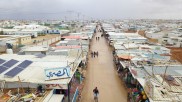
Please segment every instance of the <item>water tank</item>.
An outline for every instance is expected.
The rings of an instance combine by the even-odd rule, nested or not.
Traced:
[[[9,54],[13,54],[13,50],[11,49],[6,49],[6,53]]]

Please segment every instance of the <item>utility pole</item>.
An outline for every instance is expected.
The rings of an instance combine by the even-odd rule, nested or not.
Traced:
[[[66,11],[68,12],[70,21],[71,21],[72,17],[71,17],[73,12],[75,11],[69,10],[71,11]]]
[[[82,15],[83,19],[83,23],[84,21],[84,19],[85,15]]]
[[[69,15],[69,20],[71,31],[72,33],[71,21],[72,18],[71,18],[73,11],[67,11]]]
[[[163,79],[162,84],[163,86],[164,78],[165,78],[168,66],[169,65],[166,65],[165,72],[163,76]]]
[[[65,23],[67,21],[67,17],[65,15]]]
[[[77,15],[78,19],[79,22],[80,13],[78,11]]]
[[[153,58],[154,56],[152,51],[152,77],[154,77],[154,62]]]

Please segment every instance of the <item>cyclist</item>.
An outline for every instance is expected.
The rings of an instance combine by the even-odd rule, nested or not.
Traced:
[[[95,102],[98,102],[98,98],[99,90],[97,88],[96,86],[94,90],[93,89],[94,97]]]

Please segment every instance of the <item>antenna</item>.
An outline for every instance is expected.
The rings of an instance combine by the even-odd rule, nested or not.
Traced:
[[[65,16],[65,21],[67,21],[67,16]]]
[[[78,11],[77,15],[78,19],[79,22],[80,13]]]

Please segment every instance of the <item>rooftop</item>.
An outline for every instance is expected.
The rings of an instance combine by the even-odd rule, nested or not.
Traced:
[[[13,58],[13,59],[18,61],[18,62],[5,71],[0,74],[0,79],[2,79],[11,82],[18,81],[18,79],[17,77],[19,76],[22,82],[38,83],[47,84],[67,84],[70,80],[70,78],[62,79],[55,80],[45,81],[45,74],[44,70],[48,68],[56,68],[70,66],[71,70],[70,74],[72,78],[72,76],[76,70],[76,65],[77,67],[81,60],[82,59],[76,59],[75,57],[61,56],[54,56],[48,55],[42,58],[38,58],[37,56],[31,55],[22,55],[10,54],[12,55],[6,54],[2,54],[4,55],[0,55],[0,58],[3,59],[7,61]],[[5,74],[16,67],[18,65],[24,61],[24,60],[28,60],[33,62],[33,63],[29,65],[29,66],[19,73],[13,77],[6,77],[6,75]],[[75,63],[74,65],[72,64],[73,62]],[[38,71],[38,74],[34,74],[37,73]]]

